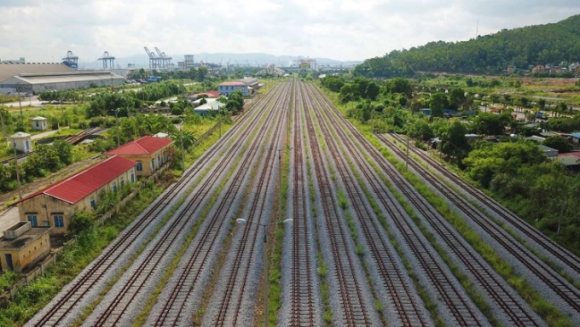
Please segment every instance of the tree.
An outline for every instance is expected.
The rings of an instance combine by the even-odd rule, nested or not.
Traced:
[[[409,98],[413,97],[412,96],[412,90],[413,92],[412,86],[409,80],[404,78],[394,78],[389,81],[387,88],[390,93],[400,93],[404,94]]]
[[[462,161],[469,153],[471,147],[465,135],[468,131],[462,122],[458,121],[454,121],[443,129],[442,133],[440,136],[441,141],[440,146],[440,151],[451,161],[461,166]]]
[[[470,152],[468,157],[462,160],[471,178],[478,182],[483,186],[488,188],[495,175],[503,173],[512,176],[517,175],[518,169],[525,165],[532,165],[546,162],[547,158],[541,149],[533,141],[521,141],[517,142],[503,142],[495,144],[487,142],[482,142],[477,148]]]
[[[52,145],[52,146],[55,150],[59,158],[60,162],[62,162],[65,166],[71,164],[73,161],[73,147],[70,143],[60,140],[55,140]]]
[[[431,99],[429,105],[429,106],[431,110],[431,116],[436,117],[443,117],[443,109],[448,108],[449,104],[448,98],[447,97],[444,93],[438,92],[431,95]]]
[[[350,101],[354,101],[358,99],[359,97],[358,91],[353,84],[349,83],[347,83],[342,86],[340,90],[340,99],[342,103],[346,103]]]
[[[453,88],[450,93],[449,95],[449,99],[450,107],[455,110],[456,110],[462,107],[466,100],[465,92],[463,89],[459,88]]]
[[[505,112],[499,115],[497,115],[490,113],[484,113],[482,112],[474,119],[472,127],[474,132],[478,134],[493,135],[501,135],[505,132],[505,128],[511,124],[514,120],[509,112]]]
[[[557,150],[561,153],[570,152],[573,148],[572,144],[570,143],[568,139],[562,136],[558,135],[554,135],[547,138],[543,141],[543,145]]]
[[[94,215],[88,212],[84,211],[79,211],[74,214],[71,218],[71,222],[69,228],[72,233],[77,235],[84,231],[88,230],[94,226],[95,220]]]

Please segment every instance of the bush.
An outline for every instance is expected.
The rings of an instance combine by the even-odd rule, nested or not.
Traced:
[[[77,235],[86,230],[88,230],[94,226],[95,218],[93,214],[85,211],[75,213],[71,218],[71,222],[69,228],[72,233]]]

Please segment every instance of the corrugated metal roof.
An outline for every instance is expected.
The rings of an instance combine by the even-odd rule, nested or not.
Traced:
[[[18,76],[13,77],[22,83],[29,84],[45,84],[56,83],[77,82],[111,80],[124,80],[124,77],[111,73],[103,73],[99,74],[92,73],[88,74],[73,74],[51,75]]]
[[[9,78],[25,73],[58,73],[75,72],[76,70],[67,66],[63,64],[47,64],[28,63],[24,64],[0,64],[0,81],[3,81]]]
[[[106,155],[131,155],[152,154],[173,142],[171,139],[161,138],[149,136],[145,136],[139,139],[125,144],[106,153]]]
[[[98,190],[123,173],[135,166],[136,162],[119,156],[114,156],[91,167],[75,175],[28,196],[15,203],[16,204],[37,196],[41,194],[45,194],[71,204],[75,204],[86,197],[90,194]]]

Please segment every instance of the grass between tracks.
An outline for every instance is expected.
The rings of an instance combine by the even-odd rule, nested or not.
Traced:
[[[543,299],[541,295],[528,283],[526,279],[516,273],[511,265],[500,257],[491,246],[483,241],[476,232],[470,229],[462,218],[447,206],[446,202],[435,193],[427,186],[415,175],[405,169],[404,163],[396,159],[390,152],[373,134],[370,126],[363,125],[352,119],[348,119],[374,147],[378,149],[384,157],[396,167],[396,168],[435,209],[440,213],[495,270],[520,294],[525,301],[529,303],[534,311],[547,322],[549,326],[568,327],[574,326],[569,317],[567,316],[550,302]],[[344,116],[346,108],[340,105],[336,97],[328,96],[331,100]]]
[[[466,195],[466,193],[460,190],[450,181],[444,178],[440,178],[439,173],[431,166],[415,154],[409,154],[420,166],[429,171],[443,183],[453,190],[469,203],[476,208],[489,219],[495,223],[508,233],[528,250],[548,265],[555,271],[576,287],[580,289],[580,280],[577,280],[570,276],[562,267],[555,263],[550,258],[538,253],[534,247],[530,246],[526,240],[522,238],[508,226],[491,215],[487,210],[474,200]],[[448,165],[445,161],[431,157],[440,163],[446,168],[454,172],[465,182],[477,188],[476,183],[465,177],[464,173],[460,171],[457,167]],[[395,145],[402,149],[406,149],[406,146],[395,139],[388,137]],[[487,194],[490,198],[494,198],[493,193],[485,189],[480,189],[483,193]],[[496,199],[494,200],[501,204],[500,200]]]
[[[202,224],[208,216],[209,212],[217,200],[227,182],[233,173],[231,169],[219,185],[210,200],[208,204],[201,213],[191,229],[187,233],[185,240],[170,263],[161,279],[157,282],[157,286],[148,298],[133,326],[142,326],[146,321],[152,309],[161,293],[181,261],[189,246],[192,241],[197,234]],[[234,163],[235,165],[239,164],[241,157],[240,155]]]
[[[270,247],[268,258],[272,263],[269,267],[268,285],[269,299],[267,311],[268,316],[268,320],[271,325],[275,325],[277,320],[278,312],[281,306],[281,295],[282,289],[281,285],[282,269],[283,242],[285,231],[285,224],[276,224],[273,246]],[[288,111],[286,134],[283,146],[284,150],[279,183],[279,194],[277,206],[278,217],[287,217],[288,191],[288,177],[291,153],[289,146],[290,139],[293,122],[293,109]],[[289,108],[294,108],[294,98],[290,99]]]
[[[511,265],[500,257],[490,245],[484,242],[478,234],[470,228],[460,216],[447,206],[446,201],[440,197],[411,172],[406,170],[404,164],[393,156],[386,147],[381,144],[374,136],[369,126],[363,126],[351,120],[350,121],[370,143],[380,151],[381,153],[413,186],[462,236],[522,297],[526,301],[530,304],[534,311],[541,317],[551,326],[573,326],[570,318],[560,311],[556,306],[542,298],[542,296],[521,276],[516,273]],[[479,300],[475,299],[476,305]]]
[[[333,316],[334,314],[330,305],[330,292],[327,279],[328,267],[324,259],[318,237],[315,237],[317,252],[317,265],[316,272],[320,279],[320,287],[322,303],[324,327],[327,327],[332,325]],[[306,157],[307,168],[308,186],[309,197],[311,202],[311,208],[313,219],[318,219],[318,215],[316,199],[316,192],[312,176],[312,167],[309,159],[308,142],[308,138],[305,133],[303,136],[303,141]],[[314,226],[316,235],[318,234],[318,224],[315,220]]]

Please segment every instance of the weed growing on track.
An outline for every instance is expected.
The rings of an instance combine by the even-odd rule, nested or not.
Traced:
[[[558,309],[551,303],[543,299],[539,293],[523,278],[513,271],[513,267],[499,256],[491,246],[483,241],[476,232],[470,229],[462,218],[447,206],[446,202],[437,195],[414,174],[406,170],[404,164],[392,156],[389,150],[378,141],[372,134],[369,127],[363,126],[351,120],[350,121],[361,133],[403,176],[462,236],[522,297],[526,301],[530,304],[534,311],[541,317],[551,326],[574,326],[569,318]]]
[[[338,196],[340,208],[343,210],[345,210],[347,209],[349,205],[348,200],[346,196],[342,190],[338,190]]]
[[[281,284],[282,270],[283,242],[285,231],[285,224],[276,224],[275,236],[269,257],[273,262],[270,266],[268,279],[269,283],[269,301],[267,310],[269,323],[275,325],[281,304],[281,293],[282,289]],[[290,164],[290,149],[288,146],[290,138],[292,126],[293,120],[291,119],[293,110],[288,110],[287,131],[283,146],[284,150],[284,154],[281,169],[279,189],[278,217],[286,217],[287,212],[288,180],[288,176]],[[293,98],[290,99],[289,108],[293,108]]]

